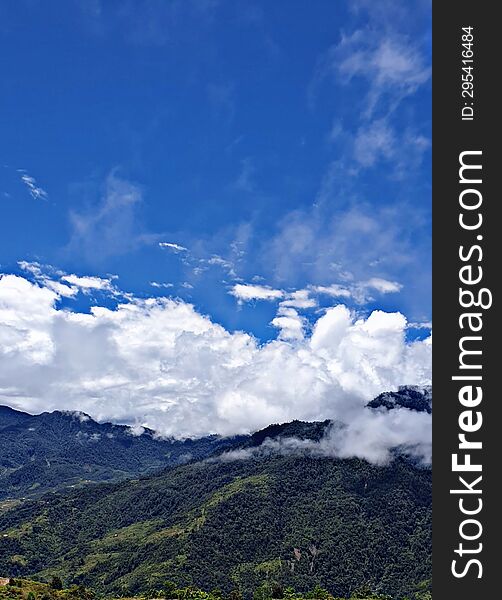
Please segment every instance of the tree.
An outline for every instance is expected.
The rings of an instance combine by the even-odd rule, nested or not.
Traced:
[[[175,592],[177,588],[177,586],[174,582],[170,581],[166,581],[163,585],[163,595],[168,599],[175,598]]]
[[[272,597],[272,591],[271,586],[269,581],[265,581],[254,591],[253,600],[270,600]]]
[[[63,588],[63,583],[60,577],[58,576],[53,576],[51,581],[50,583],[50,587],[55,590],[62,590]]]
[[[330,593],[325,589],[323,588],[318,584],[317,584],[312,592],[307,593],[307,597],[311,599],[322,600],[327,600],[332,597]]]

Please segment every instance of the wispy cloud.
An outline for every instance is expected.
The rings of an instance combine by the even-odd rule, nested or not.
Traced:
[[[249,284],[235,284],[232,288],[229,293],[235,297],[240,301],[265,300],[276,300],[284,297],[284,292],[281,290],[271,288],[266,286]]]
[[[21,176],[21,181],[24,183],[33,199],[38,200],[48,200],[48,193],[41,187],[37,183],[36,179],[28,174],[22,169],[18,169],[18,172],[22,173]]]
[[[357,162],[366,167],[371,166],[381,157],[388,159],[392,157],[397,152],[394,132],[386,120],[380,119],[373,122],[369,125],[360,127],[356,135],[354,143],[354,156]]]
[[[314,286],[313,290],[318,293],[323,294],[337,298],[353,299],[357,304],[365,304],[374,300],[372,294],[376,292],[382,294],[397,293],[401,291],[403,287],[400,283],[377,277],[373,277],[368,280],[345,285],[337,284],[333,284],[329,286]]]
[[[146,245],[151,245],[157,242],[162,235],[146,231],[142,226],[139,209],[143,201],[143,192],[142,187],[119,176],[115,169],[106,178],[102,195],[98,202],[82,210],[74,210],[70,211],[71,237],[66,251],[77,254],[88,262],[94,264],[114,256],[119,256],[135,250]]]
[[[304,309],[315,308],[317,305],[317,300],[311,297],[311,290],[303,289],[292,292],[287,296],[288,297],[279,304],[283,307],[287,307],[299,309]]]
[[[242,191],[249,193],[256,191],[256,185],[254,179],[254,177],[256,170],[254,163],[251,158],[246,158],[241,161],[241,166],[240,171],[237,177],[233,183],[232,187],[237,190]]]
[[[61,276],[61,280],[70,284],[84,291],[93,290],[103,290],[112,291],[114,288],[111,279],[106,279],[94,276],[79,276],[72,274]]]
[[[191,32],[189,26],[204,28],[209,27],[213,20],[213,15],[219,4],[219,0],[171,0],[167,2],[160,0],[138,0],[123,2],[117,5],[99,0],[91,0],[78,3],[85,19],[85,24],[94,34],[102,36],[111,31],[117,31],[127,43],[140,46],[162,47],[173,41],[183,41],[185,37],[190,37]]]
[[[34,280],[46,288],[55,292],[58,296],[67,297],[73,297],[79,292],[86,294],[90,294],[96,291],[106,292],[116,296],[122,295],[113,283],[114,277],[105,278],[94,276],[78,276],[74,274],[68,274],[49,265],[44,265],[37,262],[19,261],[18,266],[24,271],[30,274]]]
[[[155,288],[162,288],[167,289],[172,288],[175,286],[171,283],[167,283],[161,282],[151,281],[149,285]]]
[[[431,70],[418,46],[407,37],[396,33],[365,28],[357,30],[347,35],[343,34],[340,43],[332,47],[321,61],[317,75],[317,82],[329,76],[337,76],[341,82],[349,83],[353,78],[361,78],[367,83],[368,89],[365,100],[364,116],[371,117],[382,101],[386,101],[385,112],[396,107],[401,100],[412,94],[430,78]]]
[[[181,252],[187,252],[188,250],[187,248],[176,243],[170,242],[159,242],[159,247],[164,248],[166,248],[178,253]]]

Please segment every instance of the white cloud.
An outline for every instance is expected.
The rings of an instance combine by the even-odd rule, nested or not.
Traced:
[[[38,281],[41,283],[47,288],[55,292],[62,297],[74,297],[78,292],[78,287],[65,285],[55,280],[48,275],[44,270],[51,269],[37,262],[19,261],[18,264],[20,268],[29,273]]]
[[[70,222],[73,230],[67,250],[72,253],[78,254],[80,258],[85,258],[88,263],[95,264],[109,257],[123,255],[143,246],[152,244],[158,241],[159,235],[147,232],[142,227],[139,209],[143,201],[143,191],[140,186],[120,177],[114,169],[106,179],[102,195],[98,202],[79,211],[73,210],[70,214]]]
[[[26,186],[31,196],[36,200],[47,200],[48,196],[47,192],[38,185],[35,178],[31,176],[24,172],[21,176],[21,180]]]
[[[394,179],[403,179],[422,164],[425,152],[430,148],[430,139],[410,129],[398,130],[391,124],[391,119],[387,117],[365,122],[358,128],[353,143],[353,157],[359,167],[371,167],[380,161],[386,161],[391,167],[390,177]]]
[[[61,276],[62,280],[71,284],[72,285],[82,289],[83,291],[96,290],[105,290],[109,291],[113,289],[112,283],[110,279],[106,279],[94,276],[83,276],[83,277],[72,274]]]
[[[432,322],[430,321],[424,321],[422,322],[412,322],[408,323],[408,329],[432,329]]]
[[[347,458],[352,457],[359,457],[378,464],[387,464],[391,458],[393,450],[397,449],[415,457],[424,464],[430,464],[432,460],[432,415],[401,408],[388,411],[378,411],[361,408],[348,423],[335,423],[328,429],[320,441],[292,438],[266,439],[260,446],[227,452],[216,459],[208,459],[225,461],[246,460],[252,457],[261,457],[273,454],[288,455],[301,453],[314,456]]]
[[[305,319],[299,315],[297,311],[293,308],[283,307],[281,306],[278,311],[278,315],[270,322],[273,326],[279,329],[279,339],[284,340],[304,340],[304,335]]]
[[[171,283],[159,282],[154,281],[150,282],[150,285],[155,288],[164,288],[166,289],[174,287],[175,286]]]
[[[298,290],[292,293],[284,300],[279,304],[283,307],[290,307],[300,309],[316,308],[317,302],[315,298],[310,297],[310,291],[305,289],[301,290]]]
[[[218,255],[213,255],[209,260],[208,258],[207,263],[212,266],[219,266],[228,272],[229,277],[237,278],[237,274],[235,270],[235,266],[233,262],[229,260],[225,259]]]
[[[235,284],[232,288],[229,293],[235,297],[240,301],[263,300],[275,300],[284,297],[284,292],[281,290],[274,289],[267,286],[248,284]]]
[[[370,116],[382,98],[386,97],[392,107],[396,106],[403,98],[412,94],[430,78],[431,70],[419,48],[407,38],[386,30],[383,34],[367,29],[359,29],[348,35],[343,35],[340,43],[328,51],[320,76],[324,76],[331,71],[339,75],[347,82],[356,77],[364,78],[370,86],[366,100],[366,116]]]
[[[328,286],[315,286],[314,289],[317,293],[328,295],[337,298],[352,298],[353,294],[350,289],[342,285],[338,284],[332,284]]]
[[[399,282],[391,281],[381,278],[374,277],[363,283],[363,285],[368,288],[372,288],[383,294],[392,293],[396,293],[400,291],[403,287]]]
[[[358,163],[366,167],[371,166],[380,158],[390,159],[398,151],[395,134],[385,119],[379,119],[367,125],[361,126],[357,132],[354,142],[354,156]]]
[[[344,305],[331,308],[315,322],[311,336],[302,331],[301,319],[293,308],[283,307],[276,323],[280,331],[280,339],[261,344],[244,332],[229,332],[182,301],[163,298],[140,299],[131,297],[113,309],[94,305],[88,314],[59,308],[57,291],[15,275],[4,275],[0,280],[0,403],[33,412],[58,409],[83,411],[99,420],[109,420],[155,429],[165,435],[192,436],[210,433],[231,434],[258,429],[273,422],[284,422],[296,418],[308,420],[334,418],[354,428],[360,438],[373,433],[376,422],[366,423],[360,415],[362,407],[377,394],[407,383],[424,384],[430,382],[431,339],[410,343],[405,340],[406,319],[398,313],[375,312],[365,319],[356,319]],[[403,426],[402,436],[411,438],[418,434],[401,422],[392,426],[396,432]],[[347,441],[339,451],[348,453],[351,438],[348,433]]]
[[[312,291],[337,298],[353,299],[357,304],[365,304],[373,299],[369,290],[373,290],[381,294],[398,293],[404,287],[400,283],[377,277],[373,277],[365,281],[342,285],[338,284],[333,284],[329,286],[314,286]]]
[[[178,244],[170,242],[159,242],[159,246],[163,248],[167,248],[176,252],[186,252],[187,248]]]

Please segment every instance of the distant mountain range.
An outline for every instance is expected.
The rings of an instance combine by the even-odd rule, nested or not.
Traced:
[[[214,435],[197,439],[178,440],[159,438],[152,430],[108,423],[98,423],[83,412],[56,412],[33,415],[0,405],[0,499],[39,496],[47,492],[94,482],[118,481],[189,461],[203,458],[231,449],[259,446],[267,438],[289,437],[319,441],[331,421],[307,424],[294,421],[288,424],[272,425],[251,435],[226,438]],[[403,386],[396,392],[384,392],[367,405],[374,409],[389,409],[401,407],[428,412],[432,411],[432,392],[430,388]]]
[[[206,456],[239,440],[239,438],[224,438],[213,436],[192,440],[159,439],[152,430],[142,428],[138,431],[126,426],[107,423],[98,423],[84,413],[59,411],[32,415],[0,405],[0,499],[25,497],[37,495],[71,486],[78,486],[91,482],[116,481]]]

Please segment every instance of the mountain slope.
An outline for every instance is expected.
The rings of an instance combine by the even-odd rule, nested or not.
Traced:
[[[83,413],[56,412],[31,415],[0,405],[0,500],[40,494],[74,485],[90,482],[97,482],[123,479],[195,458],[202,458],[234,441],[213,436],[196,440],[179,441],[158,439],[151,430],[140,430],[137,434],[129,427],[109,423],[99,424]]]
[[[164,441],[160,446],[175,451],[168,458],[167,468],[143,477],[117,483],[103,483],[0,505],[0,573],[11,576],[34,576],[45,580],[59,574],[67,584],[86,585],[100,592],[119,595],[145,593],[162,587],[168,579],[182,588],[188,585],[210,590],[218,587],[225,593],[238,588],[248,600],[263,582],[292,586],[302,594],[316,586],[327,588],[334,596],[346,597],[362,587],[391,595],[394,598],[413,597],[418,583],[431,579],[431,472],[397,452],[388,466],[377,466],[358,459],[336,459],[312,451],[312,444],[299,443],[300,440],[320,441],[327,428],[336,436],[330,422],[305,423],[298,421],[272,425],[250,436],[223,440],[211,438],[191,442]],[[58,439],[63,447],[67,439],[81,438],[85,432],[87,441],[100,427],[111,427],[117,444],[132,440],[133,456],[144,443],[146,455],[152,443],[159,444],[151,431],[135,437],[125,428],[97,424],[79,414],[61,413],[36,417],[49,421],[55,429],[48,437],[52,451]],[[382,395],[370,404],[368,411],[418,410],[427,412],[429,391],[412,388]],[[23,433],[31,430],[31,416],[8,413],[3,431],[18,427]],[[192,460],[176,466],[192,443]],[[68,452],[79,468],[82,455]]]
[[[87,585],[108,593],[135,593],[160,586],[168,579],[180,585],[192,584],[207,589],[219,588],[226,592],[238,586],[247,597],[264,579],[273,579],[302,591],[319,584],[337,596],[348,596],[350,592],[364,584],[400,598],[414,590],[415,584],[430,577],[431,541],[431,471],[418,468],[401,458],[382,468],[357,459],[341,460],[294,455],[234,461],[215,459],[180,466],[155,476],[134,481],[88,487],[62,495],[49,496],[38,502],[26,502],[0,517],[0,571],[15,576],[37,574],[43,578],[58,572],[66,581]]]

